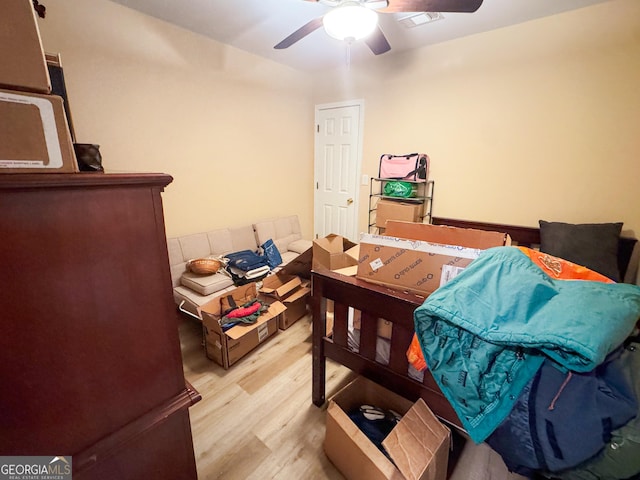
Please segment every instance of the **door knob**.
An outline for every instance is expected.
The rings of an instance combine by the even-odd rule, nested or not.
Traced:
[[[354,201],[353,198],[349,198],[348,200],[347,198],[347,205],[349,205],[353,204]]]

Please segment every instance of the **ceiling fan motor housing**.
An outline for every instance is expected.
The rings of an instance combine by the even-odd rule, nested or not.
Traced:
[[[343,40],[352,41],[361,39],[371,34],[376,27],[378,20],[377,15],[374,11],[363,6],[360,2],[354,1],[346,1],[337,7],[329,11],[323,18],[323,25],[328,35],[339,40]]]
[[[347,3],[355,4],[359,4],[368,8],[375,10],[381,8],[386,8],[389,4],[388,0],[319,0],[319,2],[325,5],[332,7],[337,7]]]

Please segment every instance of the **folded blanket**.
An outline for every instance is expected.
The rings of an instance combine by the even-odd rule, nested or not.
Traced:
[[[590,281],[555,280],[545,273],[516,247],[497,247],[485,251],[453,280],[431,294],[414,313],[416,333],[427,364],[443,393],[449,400],[472,439],[477,442],[483,441],[508,415],[525,385],[531,380],[546,358],[550,358],[566,369],[578,372],[590,371],[602,362],[608,354],[620,345],[631,332],[640,315],[640,287],[626,284],[608,284]]]

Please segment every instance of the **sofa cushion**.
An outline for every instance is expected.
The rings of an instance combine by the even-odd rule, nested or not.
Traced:
[[[298,257],[299,254],[295,252],[289,251],[285,251],[287,252],[281,253],[282,261],[282,266],[288,263],[294,259]]]
[[[258,249],[258,245],[252,224],[249,226],[231,229],[229,229],[232,241],[232,250],[226,253],[236,252],[246,250],[256,251]]]
[[[274,243],[278,249],[278,251],[282,254],[288,251],[288,246],[289,242],[288,239],[273,239]]]
[[[303,253],[310,248],[312,248],[313,242],[309,240],[301,239],[290,242],[287,249],[298,254]]]
[[[207,232],[207,236],[210,246],[211,254],[216,255],[220,255],[228,252],[233,249],[233,244],[231,235],[229,229],[225,228],[223,229],[219,229]]]
[[[257,239],[259,244],[264,244],[269,238],[275,241],[279,239],[276,234],[275,224],[273,220],[265,220],[254,224],[255,232]]]
[[[211,254],[209,242],[206,233],[199,233],[180,237],[179,236],[178,241],[181,247],[183,258],[185,262],[192,259],[208,257]]]
[[[170,269],[173,288],[178,286],[181,285],[181,278],[182,274],[186,271],[186,262],[175,264],[170,264]]]
[[[234,284],[231,278],[226,275],[219,273],[204,276],[191,273],[192,272],[185,272],[181,278],[181,284],[202,295],[209,295],[217,292]]]
[[[254,226],[258,243],[262,244],[266,241],[271,238],[278,247],[281,252],[288,250],[288,244],[293,241],[297,240],[301,238],[301,231],[297,215],[265,220],[255,223]]]
[[[283,238],[288,236],[294,233],[292,226],[291,221],[289,217],[285,217],[283,218],[279,218],[274,221],[275,228],[276,232],[276,238]]]
[[[178,264],[180,263],[184,263],[185,261],[179,241],[176,237],[167,239],[167,244],[169,260],[170,265]]]
[[[183,257],[181,246],[177,238],[169,238],[167,241],[169,262],[170,266],[172,285],[175,287],[180,285],[180,278],[186,267],[186,263]]]

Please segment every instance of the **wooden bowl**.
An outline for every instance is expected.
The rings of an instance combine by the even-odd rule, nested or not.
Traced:
[[[191,260],[187,263],[187,270],[200,275],[207,275],[214,274],[220,269],[221,265],[221,261],[211,258],[204,258]]]

